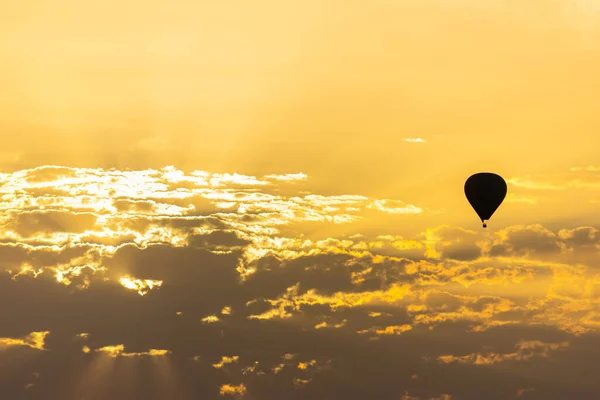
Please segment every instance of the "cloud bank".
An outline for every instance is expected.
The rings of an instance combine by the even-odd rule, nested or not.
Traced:
[[[0,389],[9,399],[161,399],[232,398],[255,399],[424,399],[591,398],[600,393],[600,386],[590,376],[600,358],[597,348],[600,313],[600,232],[592,226],[553,230],[540,225],[515,225],[488,234],[443,224],[411,237],[360,232],[359,223],[376,213],[404,218],[429,212],[426,206],[395,199],[376,199],[356,194],[325,195],[305,190],[309,177],[301,173],[259,177],[175,169],[124,171],[47,166],[0,175],[0,303],[0,350],[3,359]],[[330,224],[348,227],[340,236],[308,234]]]

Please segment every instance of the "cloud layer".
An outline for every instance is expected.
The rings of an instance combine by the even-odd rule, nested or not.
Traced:
[[[128,171],[72,168],[48,166],[1,175],[0,300],[0,351],[2,355],[0,389],[12,399],[164,399],[168,398],[321,399],[536,399],[595,398],[600,388],[590,377],[600,357],[597,347],[600,318],[600,231],[591,226],[554,230],[538,225],[515,225],[488,234],[443,224],[411,237],[361,232],[359,223],[378,214],[405,218],[430,212],[426,205],[408,203],[400,199],[380,199],[354,194],[324,195],[307,190],[309,177],[302,173],[259,177],[174,169]],[[319,235],[320,230],[332,225],[346,227],[340,235]]]

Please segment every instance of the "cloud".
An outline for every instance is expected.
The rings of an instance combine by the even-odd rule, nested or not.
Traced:
[[[134,171],[48,167],[2,174],[3,208],[0,254],[0,339],[11,373],[0,377],[0,390],[11,398],[22,398],[25,390],[29,396],[48,399],[81,398],[96,392],[99,398],[216,398],[224,396],[252,399],[308,398],[397,399],[406,396],[421,399],[500,399],[535,386],[537,395],[552,399],[585,397],[580,381],[600,359],[595,347],[600,319],[600,277],[597,272],[598,230],[591,226],[550,228],[540,225],[512,226],[487,234],[448,225],[429,227],[416,235],[365,228],[378,213],[403,219],[428,210],[399,200],[372,198],[358,194],[324,194],[308,191],[310,180],[303,174],[264,175],[214,174],[203,171],[183,172],[173,167]],[[515,366],[503,376],[498,369],[507,363]],[[585,393],[600,393],[593,381]],[[473,389],[472,379],[483,383]],[[69,387],[59,382],[79,382]]]
[[[573,167],[567,172],[551,175],[527,175],[508,178],[507,183],[518,189],[556,191],[565,191],[566,189],[585,190],[595,190],[600,188],[600,169],[595,166],[590,166],[586,167]]]
[[[525,177],[516,177],[507,179],[507,183],[514,186],[528,189],[547,190],[563,190],[567,188],[566,184],[552,183],[548,178],[542,177],[523,176]]]
[[[114,358],[121,357],[153,357],[164,356],[170,354],[169,350],[152,349],[142,352],[124,352],[125,346],[121,344],[117,345],[106,346],[93,350],[86,346],[82,347],[82,352],[87,354],[91,352],[102,353],[106,354],[110,357]]]
[[[480,235],[474,231],[467,230],[448,226],[443,226],[433,229],[428,229],[425,233],[427,248],[425,255],[430,258],[438,259],[443,258],[447,258],[466,261],[476,259],[482,255],[482,250],[480,246],[477,242],[481,239]]]
[[[535,225],[510,227],[497,232],[496,235],[497,239],[494,242],[490,251],[490,255],[495,256],[505,255],[526,256],[533,254],[560,254],[564,249],[564,245],[556,234],[538,224]]]
[[[225,384],[220,387],[220,393],[222,396],[229,395],[234,395],[238,394],[243,396],[246,392],[246,388],[244,384],[235,385],[229,384]]]
[[[558,232],[558,236],[565,244],[568,248],[573,249],[578,248],[576,249],[583,248],[598,249],[598,245],[600,245],[600,232],[598,229],[591,227],[580,227],[573,229],[562,229]]]
[[[215,323],[219,321],[221,319],[215,315],[210,315],[203,318],[202,317],[202,322],[207,323]]]
[[[556,351],[565,347],[569,346],[569,342],[555,343],[545,343],[538,341],[522,341],[516,344],[516,351],[511,353],[505,353],[503,354],[491,352],[484,354],[478,353],[474,353],[463,356],[442,355],[437,358],[440,363],[451,363],[455,362],[462,363],[469,363],[479,365],[489,365],[509,361],[526,361],[535,357],[549,357],[551,351]]]
[[[368,205],[368,207],[392,214],[419,214],[423,212],[423,209],[413,205],[407,204],[401,201],[386,199],[381,200],[376,200],[372,203]]]
[[[420,138],[404,138],[405,142],[412,143],[424,143],[425,141],[424,139]]]
[[[49,210],[50,211],[26,211],[17,213],[9,214],[9,218],[5,225],[8,229],[12,230],[22,237],[31,237],[37,234],[60,233],[64,232],[73,233],[82,233],[88,230],[93,230],[95,226],[98,217],[91,213],[79,213]]]
[[[407,324],[400,325],[381,327],[376,327],[364,330],[357,331],[358,334],[373,333],[377,335],[399,335],[405,332],[412,330],[412,326]]]
[[[120,278],[121,285],[128,289],[137,291],[142,296],[146,294],[151,290],[156,288],[160,288],[163,282],[161,281],[147,279],[143,280],[139,279],[135,279],[128,276],[124,276]]]
[[[280,181],[296,181],[305,180],[309,177],[306,174],[302,173],[296,173],[298,174],[294,174],[272,175],[266,175],[265,178],[268,179]]]
[[[25,346],[33,349],[40,350],[45,350],[44,345],[46,336],[51,332],[46,331],[44,332],[33,332],[24,337],[18,338],[0,338],[0,346]]]
[[[223,368],[224,365],[238,362],[239,358],[239,356],[234,356],[230,357],[226,356],[223,356],[221,361],[219,363],[213,364],[213,367],[218,369]]]
[[[599,166],[595,166],[591,165],[590,166],[582,167],[574,167],[570,168],[570,171],[576,172],[580,171],[595,172],[600,172],[600,168]]]

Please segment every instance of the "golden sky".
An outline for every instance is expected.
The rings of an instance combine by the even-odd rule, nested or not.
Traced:
[[[0,391],[18,399],[168,399],[175,398],[468,400],[598,398],[600,294],[600,162],[598,152],[600,125],[600,0],[459,0],[147,1],[3,0],[0,6],[0,232]],[[508,196],[485,229],[463,195],[463,185],[471,173],[495,172],[507,179]]]

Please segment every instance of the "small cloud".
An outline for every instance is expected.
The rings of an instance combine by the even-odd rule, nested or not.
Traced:
[[[230,395],[241,395],[243,396],[246,392],[246,388],[244,384],[237,385],[225,384],[220,387],[220,394],[221,396]]]
[[[388,199],[384,199],[380,200],[376,200],[367,206],[368,208],[375,209],[385,212],[393,214],[418,214],[423,212],[423,209],[413,205],[405,203],[401,201]]]
[[[327,322],[323,322],[316,325],[315,324],[315,329],[332,328],[341,328],[346,325],[347,321],[348,320],[343,320],[343,321],[337,324],[328,324]]]
[[[482,365],[488,365],[508,361],[524,361],[529,360],[535,357],[547,358],[550,356],[550,352],[564,349],[569,346],[569,342],[551,343],[546,343],[539,341],[522,341],[516,344],[516,351],[512,353],[500,353],[490,352],[486,354],[478,353],[472,353],[464,356],[444,355],[437,357],[438,361],[445,364],[456,363]]]
[[[253,176],[249,176],[236,173],[231,174],[227,173],[222,174],[218,173],[219,174],[212,174],[211,178],[209,181],[212,187],[219,187],[229,185],[252,186],[256,186],[267,185],[270,183],[268,182],[257,179]]]
[[[424,139],[420,138],[404,138],[405,142],[412,143],[424,143],[425,141]]]
[[[376,327],[371,328],[362,330],[359,330],[355,333],[362,334],[373,333],[377,335],[399,335],[405,332],[412,330],[412,326],[407,324],[403,324],[405,325],[388,326],[384,328]]]
[[[215,315],[210,315],[202,319],[202,322],[207,323],[214,323],[219,321],[220,319]]]
[[[125,352],[125,347],[122,343],[117,345],[105,346],[101,348],[94,350],[93,351],[98,353],[103,353],[107,354],[110,358],[125,357],[138,357],[151,356],[149,357],[164,356],[172,353],[168,350],[160,349],[150,349],[145,352]],[[87,345],[82,348],[82,352],[88,354],[92,351]]]
[[[565,185],[553,183],[549,179],[545,178],[539,178],[528,176],[522,177],[516,177],[507,179],[507,183],[517,187],[520,187],[528,189],[545,190],[562,190],[567,189]]]
[[[298,369],[302,370],[306,370],[310,367],[315,367],[317,364],[317,360],[314,360],[314,359],[307,362],[299,362],[297,366]]]
[[[410,393],[406,392],[405,392],[403,396],[400,397],[400,400],[421,400],[421,398],[419,397],[415,397],[408,394]]]
[[[298,387],[303,387],[310,383],[311,379],[306,379],[294,378],[293,384]]]
[[[410,330],[412,330],[412,326],[407,324],[403,324],[405,325],[388,326],[383,329],[377,329],[375,332],[379,335],[400,335],[401,333],[406,332]]]
[[[273,175],[266,175],[265,178],[274,180],[283,181],[296,181],[305,180],[309,177],[305,174],[300,172],[300,173],[295,174]]]
[[[230,315],[232,312],[232,308],[230,306],[226,306],[221,310],[221,314],[224,315]]]
[[[162,281],[145,279],[147,280],[136,279],[129,276],[125,276],[119,279],[122,286],[130,290],[134,290],[138,292],[142,296],[146,295],[150,291],[155,288],[162,286]]]
[[[230,357],[226,356],[223,356],[221,361],[219,363],[213,364],[213,367],[217,369],[221,369],[224,365],[228,364],[237,363],[239,360],[239,356],[234,356]]]
[[[45,340],[46,336],[51,332],[48,331],[42,331],[38,332],[32,332],[28,335],[20,338],[0,338],[0,345],[7,346],[22,346],[29,347],[33,349],[41,350],[45,350]]]
[[[587,166],[585,167],[574,167],[570,168],[570,171],[575,172],[581,171],[594,172],[600,172],[600,166]]]

